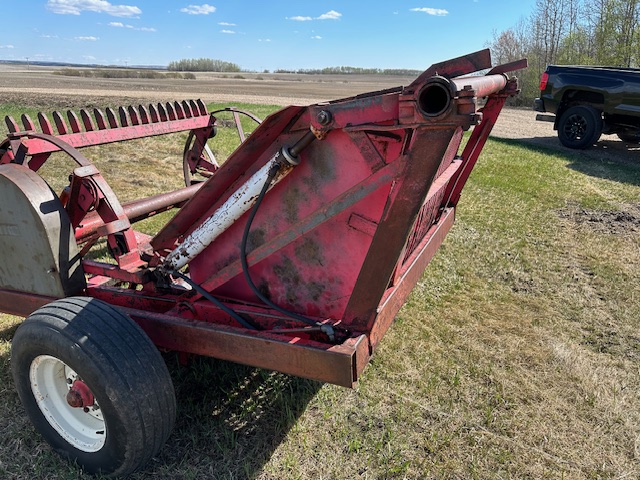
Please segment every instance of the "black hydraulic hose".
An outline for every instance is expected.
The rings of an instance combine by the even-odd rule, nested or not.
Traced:
[[[229,315],[244,327],[253,330],[258,330],[258,327],[252,324],[232,309],[223,304],[222,302],[212,295],[199,285],[192,280],[187,276],[175,270],[170,270],[169,273],[182,279],[188,284],[197,292],[205,298],[215,304],[219,308]]]
[[[241,248],[240,257],[244,276],[247,283],[255,295],[265,304],[275,310],[293,319],[312,326],[317,326],[333,340],[334,335],[333,326],[318,322],[279,306],[263,295],[254,283],[249,272],[249,268],[246,256],[246,249],[249,233],[255,216],[273,180],[281,167],[280,163],[275,163],[269,171],[268,176],[256,201],[251,210],[245,226],[241,244]]]

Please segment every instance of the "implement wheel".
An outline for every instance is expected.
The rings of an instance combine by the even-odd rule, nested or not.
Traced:
[[[219,167],[214,155],[210,148],[206,143],[198,150],[196,147],[197,139],[192,130],[188,135],[183,152],[183,173],[186,187],[204,181],[211,176]],[[198,156],[194,151],[201,151],[202,153]]]
[[[183,154],[183,170],[185,185],[188,187],[196,183],[203,182],[212,176],[219,167],[219,165],[209,146],[205,143],[204,145],[198,145],[193,130],[189,135],[186,142]],[[244,130],[241,119],[243,116],[247,117],[258,125],[262,122],[260,118],[249,112],[237,109],[236,107],[227,107],[211,112],[211,116],[221,113],[231,113],[233,120],[220,120],[220,126],[226,128],[234,127],[238,135],[240,144],[246,140],[248,134]]]
[[[558,136],[561,143],[568,148],[579,149],[584,149],[594,144],[600,137],[602,133],[603,123],[602,117],[600,112],[591,106],[577,105],[567,109],[562,115],[558,122]]]
[[[156,455],[168,437],[175,421],[175,396],[171,379],[163,359],[148,337],[130,318],[104,302],[86,297],[72,297],[55,301],[34,312],[17,330],[12,343],[12,371],[18,394],[31,421],[56,452],[83,467],[87,472],[115,476],[126,475],[138,469]]]

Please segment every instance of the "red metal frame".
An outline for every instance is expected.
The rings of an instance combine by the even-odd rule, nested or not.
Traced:
[[[81,165],[73,173],[65,205],[78,240],[90,246],[98,237],[106,237],[119,265],[82,260],[88,283],[83,293],[120,307],[136,321],[159,347],[234,361],[346,386],[353,386],[388,327],[452,226],[460,194],[508,96],[517,94],[517,81],[503,74],[526,66],[526,61],[493,68],[487,75],[465,76],[492,67],[487,50],[431,66],[408,87],[400,87],[307,107],[288,107],[267,118],[247,139],[239,128],[242,144],[207,181],[181,190],[121,206],[95,167],[74,148],[182,130],[194,131],[196,155],[201,157],[206,140],[214,133],[215,118],[198,102],[175,103],[171,108],[121,109],[119,125],[114,112],[94,113],[96,128],[88,112],[81,112],[82,124],[71,114],[71,134],[57,114],[58,135],[54,137],[50,121],[39,115],[42,134],[28,118],[23,119],[26,130],[21,132],[13,119],[8,121],[12,132],[0,149],[6,150],[1,163],[19,162],[37,171],[51,151],[63,150]],[[201,290],[187,289],[165,269],[163,260],[278,153],[289,151],[304,139],[295,150],[297,166],[265,195],[251,226],[246,257],[250,275],[260,292],[279,308],[265,305],[245,281],[239,248],[249,213],[245,213],[188,263],[188,276]],[[51,299],[20,292],[0,291],[0,310],[25,315]],[[153,239],[132,229],[132,222],[173,206],[182,208]],[[304,326],[287,311],[335,331],[334,337],[326,329]],[[463,151],[459,151],[465,129],[475,126]],[[237,315],[248,318],[257,331],[240,322]],[[487,97],[483,108],[476,105],[480,97]],[[309,145],[309,130],[317,139]]]

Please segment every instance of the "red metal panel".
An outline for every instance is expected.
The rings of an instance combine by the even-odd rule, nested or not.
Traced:
[[[351,388],[357,379],[356,366],[365,363],[356,357],[363,356],[368,360],[368,343],[363,336],[340,345],[327,345],[296,338],[287,339],[277,335],[245,331],[241,333],[236,329],[195,321],[188,322],[172,316],[129,309],[122,309],[142,327],[156,345],[162,348],[193,353],[272,370]]]
[[[454,157],[462,136],[462,130],[458,128],[442,129],[444,128],[431,129],[424,127],[419,129],[414,136],[409,152],[405,157],[406,167],[396,186],[394,198],[390,198],[386,209],[361,270],[345,313],[344,323],[357,327],[359,331],[367,331],[371,329],[379,302],[388,285],[397,263],[401,256],[418,214],[420,208],[425,200],[435,176],[444,158],[450,162]]]
[[[13,315],[26,317],[39,308],[55,300],[55,298],[39,295],[28,292],[19,292],[1,289],[0,290],[0,311]]]

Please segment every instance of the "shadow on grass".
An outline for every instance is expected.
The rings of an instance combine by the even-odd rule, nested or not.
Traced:
[[[492,137],[493,141],[506,145],[518,147],[537,152],[548,153],[562,158],[569,162],[567,167],[573,170],[590,176],[627,184],[640,186],[640,148],[636,146],[629,146],[618,140],[602,140],[589,149],[581,150],[571,150],[561,145],[557,139],[541,138],[508,139]]]
[[[177,423],[173,433],[157,459],[148,469],[135,475],[136,479],[159,478],[250,478],[255,477],[306,409],[308,404],[322,387],[321,383],[282,374],[203,357],[196,357],[186,366],[180,366],[176,355],[170,354],[165,357],[174,381],[178,406]]]
[[[10,342],[12,339],[19,325],[20,324],[15,324],[17,325],[7,326],[5,327],[0,329],[0,342]]]

